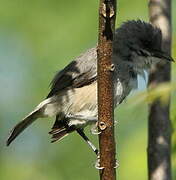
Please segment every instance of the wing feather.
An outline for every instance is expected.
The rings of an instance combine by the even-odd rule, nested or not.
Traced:
[[[48,98],[56,94],[61,90],[72,87],[77,88],[85,85],[90,83],[95,80],[96,80],[97,76],[97,55],[96,48],[91,48],[83,54],[74,60],[62,70],[56,74],[51,83],[51,90],[47,97]]]

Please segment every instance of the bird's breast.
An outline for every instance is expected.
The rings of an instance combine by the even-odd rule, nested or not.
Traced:
[[[80,88],[75,88],[71,97],[71,106],[69,108],[69,113],[77,114],[78,115],[82,114],[86,115],[90,115],[94,116],[97,112],[97,83],[95,82],[92,83],[86,86],[84,86]]]

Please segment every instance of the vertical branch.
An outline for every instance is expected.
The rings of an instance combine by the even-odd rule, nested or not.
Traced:
[[[115,163],[116,165],[115,154],[115,149],[114,126],[114,122],[113,118],[114,114],[113,101],[113,88],[112,75],[113,67],[111,59],[112,57],[112,49],[113,37],[115,29],[116,7],[116,0],[100,0],[99,17],[99,38],[97,51],[98,59],[98,119],[99,117],[98,123],[99,129],[101,133],[99,136],[100,158],[100,166],[104,168],[100,172],[100,180],[115,180],[116,178]]]
[[[166,105],[162,105],[159,100],[152,103],[149,107],[149,122],[148,143],[148,175],[150,180],[171,180],[171,125],[169,109],[170,109],[170,98]],[[171,0],[149,0],[149,14],[151,23],[157,26],[161,29],[163,37],[162,47],[164,51],[170,54],[171,52]],[[171,67],[170,64],[159,64],[151,70],[149,78],[149,86],[156,86],[161,83],[166,82],[170,82],[170,71]]]

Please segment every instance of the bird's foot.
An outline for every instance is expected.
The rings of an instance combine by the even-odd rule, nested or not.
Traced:
[[[97,159],[95,163],[95,168],[99,170],[105,169],[103,168],[105,167],[101,167],[100,164],[100,157],[98,153]],[[116,159],[115,165],[114,169],[115,167],[115,169],[119,167],[119,164],[117,160]]]
[[[99,170],[103,170],[104,168],[105,167],[101,167],[100,164],[100,156],[98,152],[96,163],[95,161],[95,168]]]
[[[114,120],[114,123],[115,125],[119,123],[118,122],[117,120]]]
[[[98,130],[98,122],[96,122],[96,124],[92,126],[91,130],[90,128],[92,134],[94,135],[98,135],[102,132]]]
[[[119,163],[116,159],[115,165],[114,169],[115,167],[115,169],[119,167]]]

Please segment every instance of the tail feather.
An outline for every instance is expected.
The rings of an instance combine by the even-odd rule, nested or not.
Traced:
[[[53,133],[52,138],[51,143],[53,143],[60,140],[65,137],[70,133],[65,129],[65,130],[58,132],[60,133],[54,134]]]
[[[14,139],[22,132],[31,124],[39,117],[39,110],[35,111],[31,113],[16,125],[10,132],[10,134],[6,142],[6,145],[9,146]]]
[[[53,126],[51,131],[48,133],[52,135],[51,140],[52,138],[51,143],[58,141],[67,136],[67,135],[75,130],[76,130],[75,126],[68,126],[67,122],[65,121],[67,120],[62,119],[64,120],[58,120],[59,117],[56,117],[56,120]]]
[[[56,134],[60,133],[61,131],[65,130],[65,127],[58,129],[54,129],[49,132],[49,134],[53,135]]]

